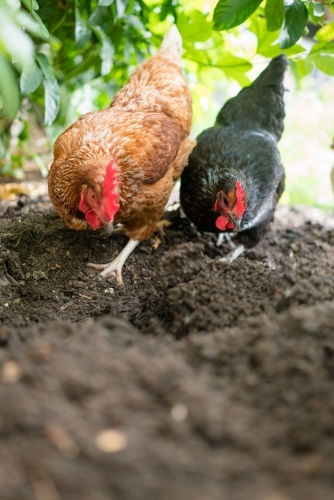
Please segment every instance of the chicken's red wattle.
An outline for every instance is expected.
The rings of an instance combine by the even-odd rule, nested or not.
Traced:
[[[88,210],[85,215],[85,218],[87,222],[94,230],[97,229],[103,225],[99,216],[92,210]]]
[[[85,219],[90,226],[94,229],[97,229],[103,225],[101,220],[99,216],[91,209],[87,203],[83,193],[82,191],[81,194],[79,206],[79,210],[85,214]]]
[[[222,231],[224,231],[227,229],[232,229],[233,227],[232,223],[230,222],[228,218],[222,215],[217,218],[215,223],[216,227]]]

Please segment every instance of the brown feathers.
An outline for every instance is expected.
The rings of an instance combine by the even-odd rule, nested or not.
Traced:
[[[123,223],[127,234],[131,239],[142,240],[150,236],[161,216],[170,194],[174,181],[180,176],[195,142],[188,138],[192,118],[190,93],[179,64],[172,58],[177,56],[177,51],[170,50],[167,42],[165,49],[141,65],[131,77],[126,85],[118,92],[109,108],[84,115],[58,137],[54,147],[54,158],[49,177],[49,192],[53,203],[59,214],[72,229],[87,229],[87,223],[79,209],[80,195],[83,185],[95,188],[103,181],[107,165],[114,159],[117,167],[117,178],[120,184],[120,207],[115,216],[114,224]]]

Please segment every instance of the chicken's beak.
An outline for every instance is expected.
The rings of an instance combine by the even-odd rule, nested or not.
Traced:
[[[240,230],[241,218],[239,218],[233,215],[229,214],[229,217],[231,222],[233,226],[233,233],[236,235],[239,231]]]
[[[110,236],[113,231],[113,221],[109,221],[104,223],[104,230],[107,236]]]

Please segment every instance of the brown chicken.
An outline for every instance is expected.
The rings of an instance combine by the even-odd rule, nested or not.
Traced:
[[[54,148],[54,160],[51,166],[49,178],[49,193],[56,210],[70,228],[78,230],[105,228],[109,234],[115,225],[121,223],[130,240],[114,261],[109,264],[92,264],[98,268],[103,268],[102,276],[115,276],[118,282],[122,284],[122,266],[139,242],[150,237],[163,212],[175,181],[181,175],[195,142],[188,137],[190,131],[192,115],[192,105],[191,96],[180,64],[182,45],[181,37],[176,27],[172,26],[166,35],[158,53],[140,65],[123,88],[118,92],[109,108],[85,114],[57,138]]]

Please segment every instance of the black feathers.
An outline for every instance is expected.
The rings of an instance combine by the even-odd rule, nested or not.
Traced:
[[[219,232],[216,225],[217,214],[214,209],[217,194],[220,190],[229,191],[237,179],[241,181],[248,199],[247,208],[242,217],[239,237],[246,246],[253,246],[261,239],[273,217],[277,202],[284,189],[284,173],[276,143],[280,138],[283,130],[284,108],[283,96],[284,92],[283,82],[287,61],[283,54],[273,60],[252,84],[226,103],[218,114],[215,126],[204,131],[197,137],[197,145],[190,156],[188,165],[181,176],[181,206],[188,217],[201,231]]]

